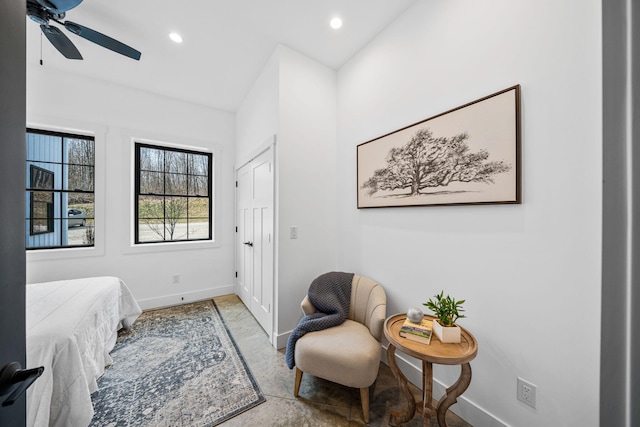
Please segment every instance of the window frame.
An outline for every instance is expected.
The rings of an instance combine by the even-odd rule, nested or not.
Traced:
[[[60,161],[52,161],[26,158],[26,165],[30,165],[29,176],[29,184],[26,188],[26,193],[29,193],[29,216],[24,219],[30,223],[24,230],[29,230],[29,236],[35,236],[48,233],[60,233],[60,244],[55,245],[37,246],[30,247],[25,243],[26,253],[47,252],[56,252],[84,250],[93,251],[96,247],[96,217],[97,163],[97,145],[95,135],[84,133],[74,133],[35,126],[27,126],[25,133],[25,145],[28,134],[34,134],[61,138],[60,155]],[[85,244],[62,244],[63,231],[62,227],[68,224],[69,218],[64,212],[63,194],[91,194],[93,201],[94,216],[89,218],[93,220],[93,242]],[[55,189],[55,172],[40,167],[29,163],[49,163],[59,166],[63,174],[61,178],[65,182],[65,168],[68,174],[69,166],[93,167],[93,175],[92,190],[65,188],[65,184],[61,185],[59,189]],[[52,226],[50,231],[33,233],[33,210],[34,192],[51,192],[54,198],[52,206],[59,202],[60,212],[59,219],[54,215],[48,219]],[[65,139],[82,140],[92,141],[93,147],[93,161],[91,165],[69,163],[65,155],[66,146]],[[31,173],[33,167],[51,173],[54,181],[53,188],[49,189],[41,189],[34,187],[31,183]],[[55,223],[59,226],[60,230],[56,231]],[[60,200],[55,201],[57,193]]]
[[[215,155],[209,150],[160,143],[133,138],[133,166],[132,171],[134,176],[133,189],[133,236],[132,246],[140,248],[167,245],[174,247],[181,244],[206,243],[214,243],[215,229],[215,190],[216,180],[214,175],[217,171],[214,167]],[[166,239],[166,224],[163,223],[163,240],[140,241],[140,198],[146,196],[163,197],[163,211],[166,204],[166,198],[206,199],[208,203],[208,237],[204,238]],[[185,176],[187,184],[187,191],[183,194],[173,194],[166,191],[166,175],[172,172],[164,164],[162,171],[149,171],[163,174],[163,193],[147,193],[141,192],[141,172],[145,172],[141,168],[141,150],[144,148],[163,151],[163,164],[168,152],[206,156],[208,161],[207,168],[207,196],[188,193],[189,178],[200,175],[189,173],[187,162],[187,173],[180,173]],[[187,221],[189,221],[188,208],[189,203],[187,200]],[[162,220],[167,219],[164,214]]]

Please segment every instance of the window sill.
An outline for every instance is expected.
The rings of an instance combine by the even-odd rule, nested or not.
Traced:
[[[95,246],[93,247],[63,248],[32,250],[26,250],[26,256],[27,262],[36,261],[51,260],[68,259],[86,257],[95,257],[104,255],[104,250],[100,247]]]
[[[145,253],[166,252],[190,250],[198,250],[220,248],[220,243],[213,241],[194,241],[188,242],[172,242],[160,243],[138,244],[132,244],[123,250],[123,253],[128,254]]]

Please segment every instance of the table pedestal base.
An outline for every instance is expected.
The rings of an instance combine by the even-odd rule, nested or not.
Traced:
[[[427,427],[431,418],[435,415],[437,416],[438,425],[442,427],[447,427],[446,417],[446,413],[450,406],[457,402],[457,397],[463,394],[470,384],[472,375],[470,364],[466,363],[461,364],[461,373],[457,381],[450,387],[446,389],[445,393],[434,408],[431,403],[433,390],[433,370],[432,363],[424,361],[422,363],[423,396],[418,406],[413,395],[410,391],[407,378],[398,367],[395,357],[395,353],[396,347],[390,343],[387,350],[387,359],[390,367],[394,375],[398,380],[398,384],[407,401],[408,405],[404,411],[391,411],[389,424],[393,426],[397,426],[410,420],[415,416],[416,410],[423,415],[423,426]]]

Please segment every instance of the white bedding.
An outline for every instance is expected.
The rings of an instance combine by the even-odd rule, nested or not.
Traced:
[[[26,323],[27,367],[45,366],[44,374],[27,390],[27,427],[69,426],[80,427],[89,425],[93,412],[90,394],[97,390],[97,380],[112,361],[109,353],[115,345],[118,329],[131,326],[142,311],[124,282],[115,277],[95,277],[90,278],[31,284],[26,286]]]

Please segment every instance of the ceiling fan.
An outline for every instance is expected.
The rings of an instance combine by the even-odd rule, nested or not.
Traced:
[[[58,27],[49,24],[53,21],[63,26],[70,32],[94,43],[135,60],[139,60],[141,56],[141,52],[108,36],[84,26],[70,21],[63,21],[67,11],[79,5],[84,0],[27,0],[27,16],[40,25],[41,31],[58,51],[64,56],[69,59],[76,59],[83,60],[82,56],[76,47],[71,41]]]

